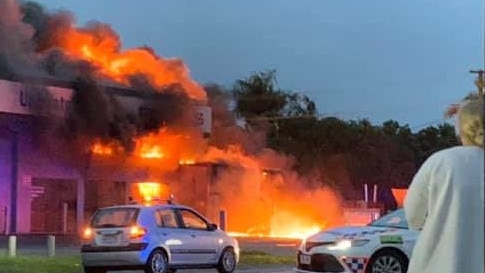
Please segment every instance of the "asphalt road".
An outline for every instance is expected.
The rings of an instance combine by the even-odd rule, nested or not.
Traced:
[[[238,238],[239,243],[242,251],[260,251],[274,255],[294,255],[300,240],[263,238]],[[47,255],[47,240],[46,236],[19,236],[17,239],[17,256],[28,255]],[[291,266],[263,265],[256,268],[241,267],[234,272],[238,273],[288,273],[293,272]],[[74,255],[79,253],[79,249],[78,245],[65,238],[56,237],[56,255]],[[4,236],[0,236],[0,255],[5,255],[7,251],[8,238]],[[185,273],[213,273],[218,272],[213,269],[203,270],[181,270],[176,272]],[[131,272],[135,273],[136,271],[116,271],[126,273]]]

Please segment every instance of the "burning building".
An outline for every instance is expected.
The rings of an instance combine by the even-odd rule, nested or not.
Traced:
[[[332,191],[324,188],[313,188],[293,171],[291,159],[267,149],[248,149],[245,145],[261,138],[239,126],[224,103],[209,97],[205,89],[192,79],[188,69],[181,60],[161,57],[147,46],[126,50],[122,48],[118,35],[106,24],[92,21],[83,27],[76,27],[73,15],[65,11],[49,12],[35,2],[0,1],[0,79],[0,147],[3,162],[0,166],[0,208],[4,209],[0,217],[0,230],[10,233],[76,233],[95,209],[103,206],[126,203],[132,198],[142,202],[175,194],[175,201],[193,206],[217,223],[219,210],[227,211],[227,229],[242,235],[303,236],[327,226],[337,224],[341,217],[339,196]]]
[[[168,166],[170,162],[165,161],[165,166],[159,166],[152,162],[143,163],[142,159],[149,160],[160,159],[164,156],[157,145],[152,144],[142,137],[139,144],[134,144],[132,156],[127,150],[130,145],[121,146],[121,141],[108,140],[104,145],[98,137],[91,140],[62,138],[65,134],[56,131],[59,127],[51,124],[55,118],[43,116],[49,114],[57,117],[59,122],[69,119],[68,112],[73,102],[74,91],[68,87],[49,86],[0,80],[0,91],[2,95],[0,106],[1,145],[3,160],[0,184],[3,188],[0,203],[2,209],[2,230],[10,232],[55,232],[73,233],[85,222],[84,216],[100,206],[125,203],[131,192],[126,190],[131,188],[125,182],[142,181],[153,175],[145,172],[158,173],[175,166]],[[105,91],[113,95],[116,101],[127,108],[136,109],[139,115],[144,115],[152,102],[144,103],[143,99],[127,90],[109,89]],[[203,135],[211,132],[203,128],[210,128],[210,108],[198,105],[195,111],[198,124],[194,124],[192,128],[200,128],[199,132],[201,144],[204,139]],[[48,109],[40,109],[47,106],[38,104],[48,104]],[[192,139],[182,141],[194,143]],[[39,99],[41,95],[49,99]],[[157,171],[151,170],[155,166]]]

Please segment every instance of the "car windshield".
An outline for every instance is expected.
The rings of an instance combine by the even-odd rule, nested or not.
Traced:
[[[129,226],[135,223],[138,212],[138,208],[109,208],[107,209],[102,209],[96,212],[92,219],[91,226],[95,228],[123,227]]]
[[[384,216],[370,223],[369,226],[386,227],[399,228],[408,229],[408,224],[405,217],[404,211],[403,209],[399,209]]]

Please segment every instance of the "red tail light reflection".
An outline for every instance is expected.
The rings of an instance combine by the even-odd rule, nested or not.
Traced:
[[[130,238],[134,239],[137,238],[143,237],[146,233],[146,229],[138,226],[132,226],[130,230]]]
[[[83,232],[83,239],[88,239],[86,240],[92,239],[93,235],[93,232],[91,228],[85,228]]]

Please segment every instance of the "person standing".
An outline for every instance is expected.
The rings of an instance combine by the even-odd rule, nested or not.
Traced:
[[[468,96],[457,108],[457,129],[462,145],[453,147],[439,151],[431,155],[423,164],[416,174],[411,183],[404,201],[404,210],[410,229],[421,231],[413,251],[408,268],[408,273],[484,273],[484,153],[483,102],[476,96]]]

